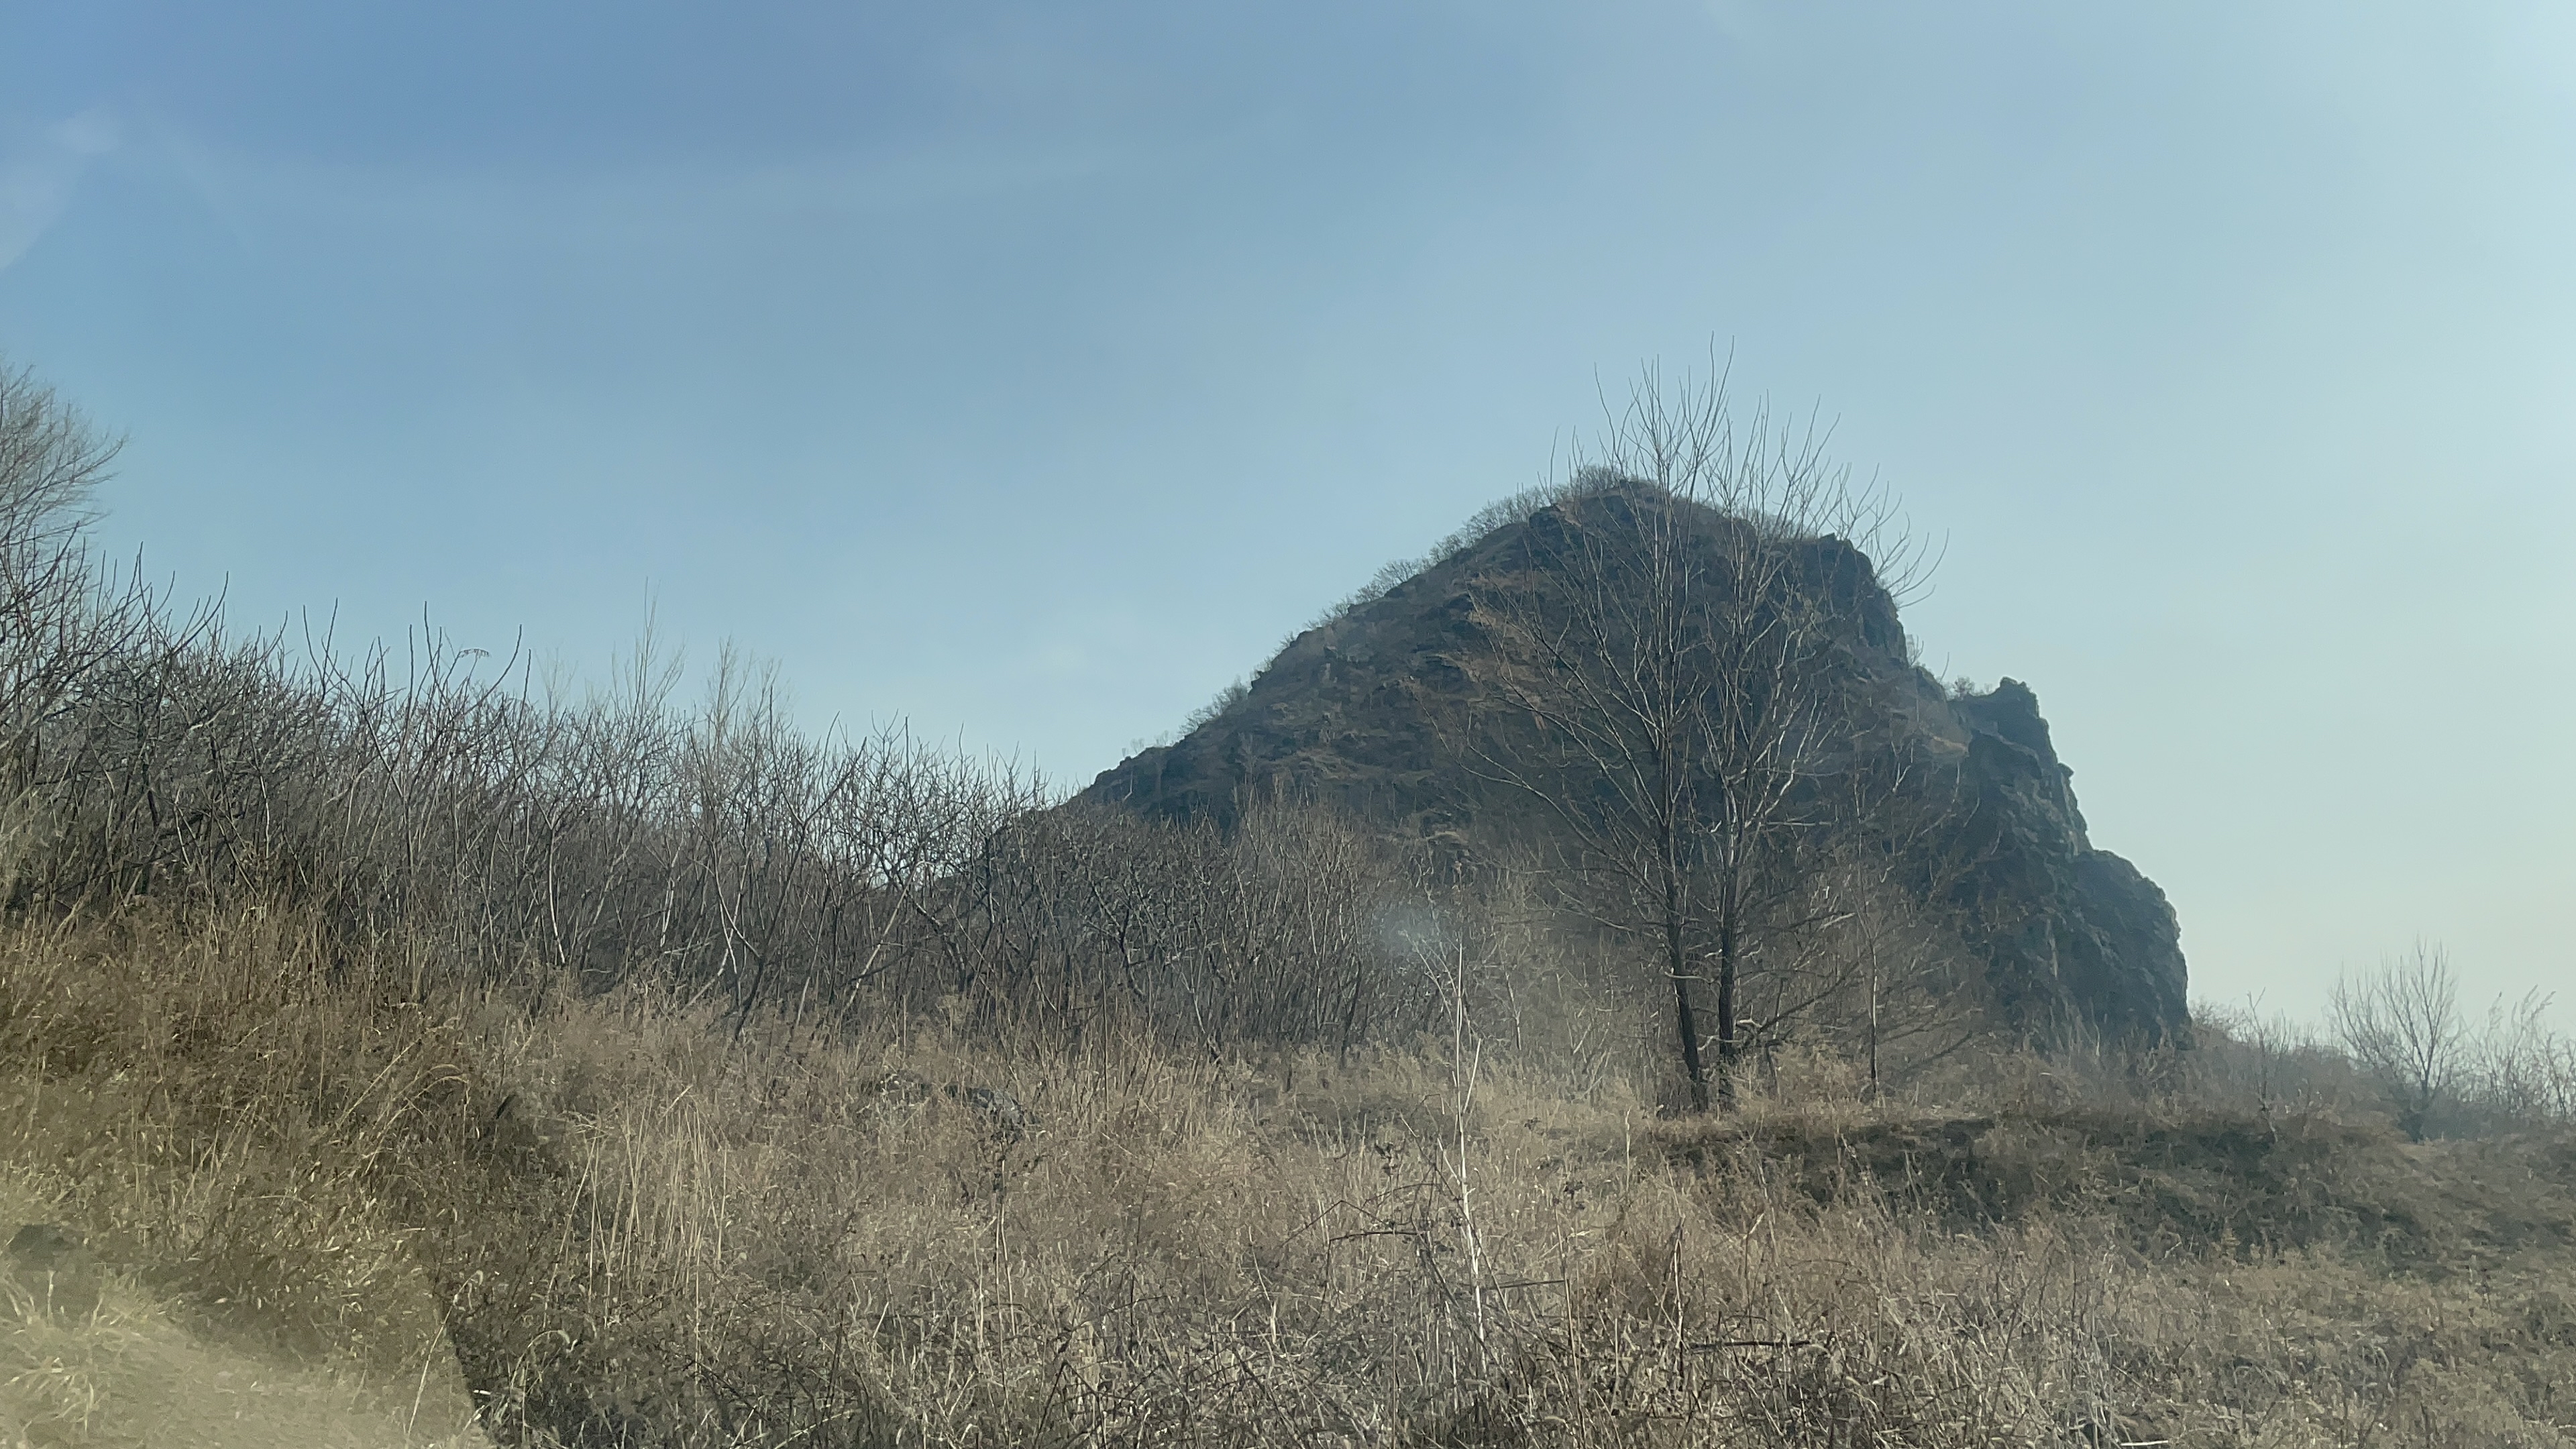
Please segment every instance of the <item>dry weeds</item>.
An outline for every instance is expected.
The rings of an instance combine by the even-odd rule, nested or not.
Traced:
[[[1410,1050],[1218,1060],[1106,1031],[1076,1043],[959,1020],[724,1028],[721,1007],[653,989],[442,994],[400,942],[336,959],[286,911],[182,924],[141,911],[105,922],[10,927],[0,946],[0,1167],[17,1221],[63,1221],[85,1234],[129,1308],[70,1327],[20,1295],[6,1343],[10,1411],[72,1443],[119,1420],[99,1363],[217,1331],[263,1364],[302,1363],[378,1393],[441,1373],[450,1344],[494,1437],[521,1444],[2558,1445],[2576,1437],[2576,1149],[2561,1141],[2406,1145],[2385,1124],[2300,1113],[2244,1114],[2174,1096],[2080,1102],[2002,1070],[1945,1089],[1955,1100],[1863,1104],[1847,1068],[1794,1062],[1733,1121],[1666,1120],[1634,1085],[1589,1079],[1583,1091],[1455,1037]],[[975,1087],[1011,1096],[1021,1122],[976,1101]]]

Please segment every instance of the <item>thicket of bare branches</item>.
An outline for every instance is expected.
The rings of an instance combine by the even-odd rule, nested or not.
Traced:
[[[2480,1137],[2576,1123],[2576,1040],[2551,1026],[2552,997],[2536,990],[2517,999],[2498,997],[2481,1017],[2463,1008],[2446,953],[2440,945],[2423,942],[2337,981],[2321,1031],[2262,1008],[2259,1001],[2196,1004],[2193,1074],[2202,1092],[2218,1101],[2270,1115],[2320,1110],[2363,1113],[2386,1111],[2413,1140]]]
[[[2416,1140],[2443,1133],[2464,1134],[2519,1123],[2576,1120],[2576,1044],[2548,1027],[2549,997],[2536,991],[2511,1004],[2498,998],[2482,1025],[2461,1008],[2457,981],[2441,945],[2419,941],[2406,952],[2338,981],[2328,1002],[2327,1029],[2349,1070],[2394,1112],[2401,1127]]]
[[[143,895],[227,905],[270,900],[312,910],[349,944],[400,937],[435,948],[424,970],[564,978],[590,990],[649,975],[728,1002],[737,1025],[768,1005],[805,1020],[875,996],[911,1007],[955,996],[977,1011],[1050,1014],[1076,1029],[1105,1014],[1134,1013],[1211,1050],[1243,1040],[1354,1042],[1420,1019],[1406,960],[1377,944],[1369,914],[1405,880],[1378,845],[1315,813],[1274,802],[1229,834],[1055,808],[1044,783],[1002,762],[965,760],[894,730],[826,742],[797,729],[770,675],[726,653],[693,703],[682,701],[680,669],[645,641],[604,688],[578,694],[539,687],[526,664],[456,647],[431,630],[351,655],[327,637],[229,634],[211,609],[180,613],[102,564],[84,538],[86,498],[115,450],[23,374],[0,374],[0,768],[6,903],[15,910],[91,908]]]

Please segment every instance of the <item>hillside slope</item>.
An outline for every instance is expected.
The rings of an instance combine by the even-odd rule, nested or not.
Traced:
[[[1981,962],[2000,1003],[2026,1025],[2081,1022],[2116,1038],[2159,1040],[2187,1031],[2186,974],[2174,912],[2157,886],[2122,857],[2094,847],[2033,690],[2010,678],[1984,693],[1950,691],[1910,660],[1896,606],[1863,554],[1837,538],[1810,540],[1812,577],[1844,581],[1859,592],[1842,655],[1874,717],[1849,721],[1853,734],[1887,733],[1918,762],[1915,806],[1941,817],[1910,874],[1919,896]],[[1562,498],[1453,541],[1433,562],[1294,637],[1242,691],[1176,743],[1147,749],[1099,776],[1081,798],[1167,818],[1230,820],[1249,791],[1276,790],[1329,802],[1404,838],[1473,837],[1505,815],[1526,823],[1526,811],[1463,771],[1456,742],[1464,721],[1491,723],[1504,709],[1490,650],[1500,599],[1540,597],[1551,587],[1531,534],[1561,524]],[[1702,508],[1704,527],[1727,526]]]

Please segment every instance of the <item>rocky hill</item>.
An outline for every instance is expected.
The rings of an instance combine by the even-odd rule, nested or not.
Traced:
[[[2122,857],[2094,847],[2033,690],[2012,678],[1985,692],[1949,689],[1911,661],[1895,602],[1858,549],[1831,537],[1806,540],[1806,575],[1855,592],[1837,658],[1860,686],[1845,732],[1892,739],[1919,767],[1909,772],[1917,815],[1938,818],[1910,847],[1921,858],[1907,874],[1927,911],[1982,964],[1997,1001],[2022,1024],[2056,1031],[2074,1023],[2126,1040],[2180,1039],[2188,1030],[2185,967],[2174,913],[2159,888]],[[1571,494],[1559,492],[1492,510],[1416,568],[1399,567],[1296,638],[1177,742],[1144,751],[1099,776],[1081,798],[1169,818],[1230,820],[1249,791],[1275,790],[1332,803],[1401,837],[1472,840],[1513,806],[1461,766],[1459,722],[1506,712],[1492,662],[1498,599],[1544,596],[1549,551],[1532,540],[1564,525]],[[1728,526],[1704,509],[1700,527]]]

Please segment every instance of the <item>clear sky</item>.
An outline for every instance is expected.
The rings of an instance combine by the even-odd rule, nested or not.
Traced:
[[[336,607],[344,634],[398,634],[425,612],[462,641],[601,668],[651,610],[700,659],[726,638],[778,661],[813,723],[893,719],[1081,781],[1180,719],[1390,558],[1418,553],[1487,500],[1532,484],[1641,360],[1733,351],[1738,388],[1838,420],[1837,456],[1894,487],[1948,555],[1911,624],[1942,673],[2036,687],[2100,845],[2132,857],[2177,903],[2197,995],[2315,1014],[2338,968],[2436,938],[2478,995],[2576,987],[2576,762],[2576,9],[2566,5],[1781,3],[799,4],[0,1],[0,349],[130,436],[107,537],[253,624]]]

